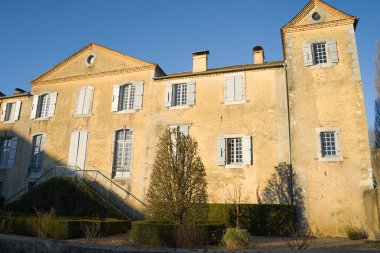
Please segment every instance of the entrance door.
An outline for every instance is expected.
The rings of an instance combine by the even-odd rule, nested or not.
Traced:
[[[85,169],[85,163],[87,146],[88,136],[88,131],[86,130],[80,130],[72,132],[70,140],[69,152],[68,157],[68,165],[71,166],[76,166],[80,168],[81,169]]]

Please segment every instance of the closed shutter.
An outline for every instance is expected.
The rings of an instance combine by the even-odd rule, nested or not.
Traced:
[[[173,101],[172,97],[173,93],[172,85],[171,84],[167,84],[169,85],[166,85],[165,94],[165,106],[169,107],[172,106],[172,99]]]
[[[79,131],[75,131],[71,133],[69,148],[68,161],[68,165],[71,166],[76,166],[76,161],[78,153],[79,139]]]
[[[20,113],[21,109],[21,101],[16,101],[15,106],[14,118],[12,119],[15,121],[19,120]]]
[[[83,109],[85,98],[86,92],[86,88],[81,88],[78,94],[77,105],[76,109],[76,113],[74,114],[78,115],[82,115],[83,113]]]
[[[31,114],[31,117],[29,118],[34,119],[36,118],[36,116],[38,105],[39,96],[35,95],[34,94],[33,99]]]
[[[88,86],[85,90],[85,94],[83,108],[82,114],[85,115],[89,115],[91,113],[92,103],[93,99],[94,87]]]
[[[114,85],[113,88],[112,102],[112,106],[111,111],[114,112],[118,111],[119,97],[120,89],[120,85]]]
[[[252,163],[252,140],[251,136],[244,136],[243,139],[243,164],[246,165],[251,165]]]
[[[6,110],[7,106],[7,103],[3,103],[2,109],[1,112],[1,121],[3,122],[5,119]]]
[[[18,137],[12,137],[11,142],[10,151],[8,159],[7,168],[13,168],[15,160],[17,148]]]
[[[234,77],[234,101],[240,101],[244,100],[243,85],[243,76],[239,75]]]
[[[138,83],[136,84],[135,85],[135,89],[134,102],[133,109],[140,110],[142,109],[143,99],[143,91],[144,87],[143,83]]]
[[[86,153],[88,136],[88,132],[84,130],[83,130],[79,132],[79,139],[78,152],[76,164],[80,169],[84,169],[85,167]]]
[[[232,76],[225,78],[225,102],[230,102],[234,101],[234,97],[235,97],[234,93],[235,87],[234,89],[235,78]]]
[[[49,94],[50,98],[50,102],[49,106],[48,117],[52,117],[54,114],[56,105],[57,97],[57,92]]]
[[[336,41],[335,41],[332,40],[328,42],[329,54],[330,61],[333,63],[338,63],[339,61],[338,54],[337,45]]]
[[[189,134],[189,126],[187,125],[179,125],[179,130],[184,136],[188,136]]]
[[[195,82],[193,81],[191,81],[187,83],[187,99],[186,104],[189,105],[194,105],[195,103],[195,97],[196,89]]]
[[[313,65],[312,47],[312,44],[308,44],[304,45],[304,64],[305,66],[309,66]]]
[[[217,165],[225,165],[225,138],[223,137],[219,137],[217,140]]]

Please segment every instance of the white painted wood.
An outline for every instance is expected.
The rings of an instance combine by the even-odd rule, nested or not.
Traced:
[[[85,115],[89,115],[91,113],[93,97],[94,89],[94,87],[88,86],[87,88],[86,86],[84,98],[83,109],[82,114]]]
[[[79,131],[75,131],[71,133],[69,148],[68,159],[68,165],[71,166],[76,166],[77,162],[77,158],[79,142]]]
[[[54,114],[56,105],[57,97],[57,92],[49,94],[50,98],[50,101],[48,111],[48,117],[52,117]]]
[[[229,77],[225,77],[226,93],[227,91],[226,98],[226,102],[233,102],[235,99],[235,93],[234,95],[235,89],[235,78],[232,76],[227,76]]]
[[[165,93],[165,106],[169,107],[172,106],[172,102],[173,98],[172,97],[173,93],[173,89],[171,84],[167,84],[166,86]]]
[[[133,109],[140,110],[142,109],[143,101],[143,92],[144,86],[142,82],[140,83],[135,84],[135,89],[134,102]]]
[[[244,136],[242,140],[243,147],[243,164],[246,165],[251,165],[252,163],[252,144],[251,140],[252,140],[251,136]]]
[[[38,102],[39,96],[35,95],[33,96],[33,100],[31,112],[31,117],[29,118],[34,119],[36,118],[36,116],[38,106]]]
[[[243,77],[239,75],[237,76],[235,76],[234,79],[235,84],[234,87],[234,101],[242,101],[243,99]]]
[[[6,110],[7,106],[7,103],[3,103],[1,113],[1,121],[2,123],[5,119]]]
[[[82,115],[83,113],[83,107],[85,99],[86,91],[86,87],[84,87],[80,89],[78,93],[77,102],[76,110],[75,115]]]
[[[195,104],[196,88],[195,81],[191,81],[187,83],[187,99],[186,104],[189,105],[193,105]]]
[[[179,128],[179,130],[184,136],[188,136],[189,134],[189,126],[187,125],[179,125],[178,130]]]
[[[333,63],[338,63],[339,61],[338,54],[337,45],[336,41],[332,40],[330,41],[328,41],[329,55],[330,61]]]
[[[79,133],[79,142],[78,148],[76,165],[81,169],[85,169],[86,151],[87,149],[88,133],[86,130],[81,130]]]
[[[303,48],[304,48],[304,64],[305,66],[309,66],[313,65],[312,47],[312,44],[308,43],[310,44],[305,44]]]
[[[12,137],[11,142],[10,151],[7,164],[7,168],[13,168],[17,151],[17,147],[18,137]]]
[[[13,117],[13,121],[15,121],[19,120],[20,113],[21,109],[21,101],[16,101],[15,104],[15,109]]]
[[[223,137],[219,137],[217,140],[217,165],[225,165],[225,138]]]
[[[112,104],[111,111],[114,112],[118,111],[119,97],[120,89],[120,85],[114,85],[113,87]]]

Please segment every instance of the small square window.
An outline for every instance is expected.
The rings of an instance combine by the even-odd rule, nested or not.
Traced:
[[[343,160],[341,148],[340,137],[340,129],[335,127],[326,127],[322,128],[318,128],[316,129],[317,139],[317,157],[319,161],[341,161]]]
[[[314,58],[313,56],[314,62],[314,64],[318,64],[327,63],[327,62],[326,43],[316,43],[318,44],[313,44],[313,52]]]

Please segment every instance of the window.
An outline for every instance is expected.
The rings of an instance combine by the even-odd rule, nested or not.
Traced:
[[[130,112],[136,110],[142,110],[143,94],[143,83],[129,83],[122,85],[114,85],[113,89],[112,110],[114,112]]]
[[[57,93],[49,93],[51,94],[35,95],[34,94],[32,108],[31,119],[42,118],[40,119],[45,119],[53,116],[55,111],[55,107],[57,98]]]
[[[13,138],[8,138],[0,139],[0,168],[13,168],[14,163],[16,154],[17,145],[18,137],[11,137]]]
[[[193,81],[190,81],[186,82],[181,82],[177,83],[177,82],[166,85],[165,100],[165,106],[170,107],[172,107],[191,106],[195,104],[195,82]]]
[[[21,107],[21,101],[16,101],[12,102],[4,103],[2,108],[1,115],[1,121],[6,122],[13,122],[18,120],[19,118],[20,111]]]
[[[83,87],[79,90],[78,95],[77,104],[75,114],[75,116],[89,116],[91,112],[92,103],[93,97],[94,88],[90,86],[86,86],[88,87]]]
[[[237,135],[239,136],[227,136],[218,138],[217,145],[217,157],[218,165],[236,166],[247,165],[252,165],[252,141],[250,136]]]
[[[313,44],[314,63],[315,64],[327,63],[326,45],[326,43],[316,43],[318,44]]]
[[[340,132],[339,128],[334,128],[329,127],[325,128],[318,128],[316,129],[317,139],[317,153],[318,160],[323,161],[340,161],[342,160],[342,156],[340,144]]]
[[[115,132],[114,155],[113,173],[113,177],[126,177],[130,176],[131,163],[132,153],[132,145],[133,131],[129,129],[122,129],[124,130],[119,130]]]
[[[40,172],[41,172],[43,159],[44,153],[45,138],[46,136],[42,134],[37,135],[33,136],[32,143],[32,148],[30,156],[29,164],[28,169],[28,173],[30,177],[38,177]]]
[[[304,62],[305,66],[312,66],[314,65],[319,66],[317,65],[324,66],[331,66],[328,64],[334,63],[338,63],[339,61],[336,41],[329,39],[326,40],[310,43],[304,45]]]
[[[225,76],[224,94],[225,96],[225,103],[241,103],[245,101],[245,81],[244,74],[238,74],[240,75]]]

